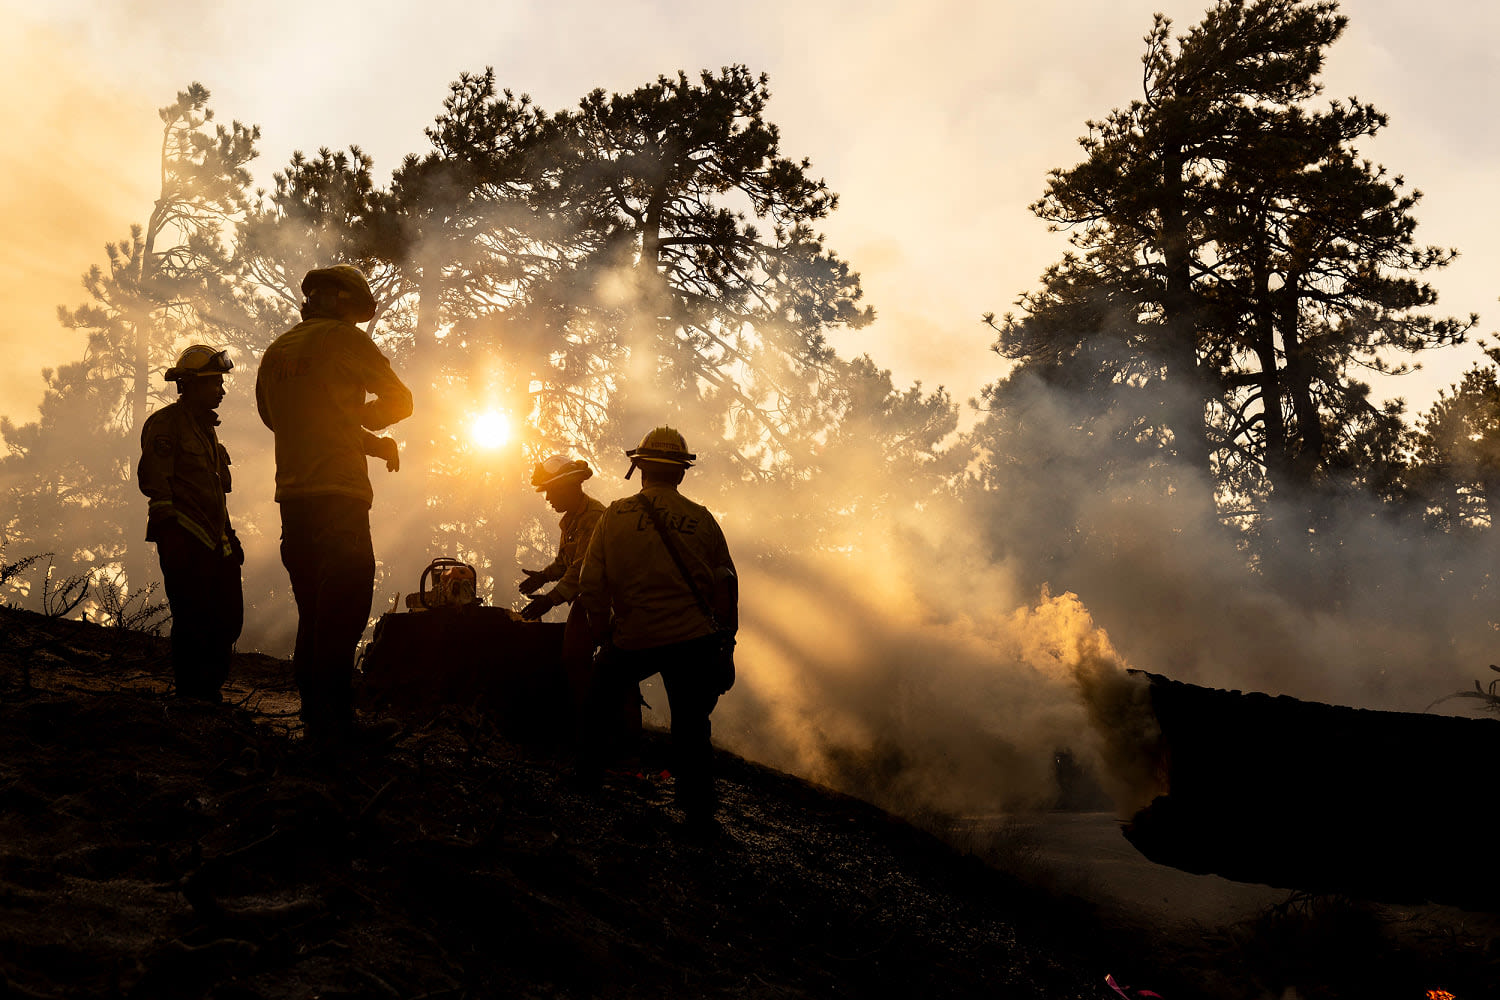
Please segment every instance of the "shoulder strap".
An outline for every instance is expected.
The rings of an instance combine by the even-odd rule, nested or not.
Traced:
[[[711,607],[697,588],[677,548],[663,522],[661,513],[650,499],[638,492],[637,496],[647,512],[673,561],[692,594],[700,610],[704,615],[715,632],[722,631],[721,626]]]

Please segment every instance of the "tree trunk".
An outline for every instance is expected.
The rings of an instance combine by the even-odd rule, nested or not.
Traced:
[[[1296,420],[1296,446],[1293,458],[1295,485],[1304,490],[1311,490],[1316,473],[1324,466],[1325,437],[1321,417],[1311,389],[1315,374],[1299,331],[1298,287],[1300,279],[1296,274],[1289,274],[1282,293],[1285,297],[1281,316],[1282,338],[1286,355],[1286,374],[1287,390]]]
[[[130,424],[125,433],[126,443],[135,444],[149,412],[149,391],[152,366],[152,337],[154,330],[152,311],[159,271],[156,261],[155,247],[167,202],[167,193],[164,189],[154,206],[145,230],[138,267],[136,295],[132,307],[125,315],[134,335],[134,354],[132,378]],[[134,592],[145,586],[151,571],[149,544],[126,533],[120,561],[125,574],[127,591]],[[162,158],[163,185],[165,185],[167,152],[164,139]]]
[[[1254,341],[1254,350],[1261,368],[1258,382],[1261,393],[1265,446],[1264,458],[1267,476],[1273,497],[1287,486],[1291,475],[1287,428],[1282,403],[1283,387],[1277,349],[1274,295],[1269,287],[1270,275],[1264,239],[1259,231],[1254,244],[1251,277],[1254,297],[1252,301]]]
[[[1168,401],[1168,419],[1179,461],[1192,473],[1202,476],[1206,495],[1198,503],[1216,522],[1217,506],[1212,485],[1213,476],[1205,416],[1213,396],[1198,362],[1195,298],[1192,288],[1191,254],[1183,192],[1184,186],[1185,157],[1179,148],[1164,157],[1163,173],[1162,242],[1166,279],[1163,297],[1165,344],[1162,352],[1168,369],[1168,386],[1173,395]]]

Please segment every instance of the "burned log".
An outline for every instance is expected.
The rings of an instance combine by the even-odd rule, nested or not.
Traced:
[[[1129,820],[1124,835],[1147,859],[1187,871],[1313,892],[1342,893],[1391,902],[1436,902],[1483,910],[1500,910],[1500,871],[1492,857],[1495,769],[1500,763],[1500,721],[1355,709],[1280,696],[1209,689],[1148,674],[1151,704],[1161,728],[1160,769],[1168,790]]]

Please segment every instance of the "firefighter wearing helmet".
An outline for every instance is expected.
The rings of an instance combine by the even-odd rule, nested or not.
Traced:
[[[275,437],[276,489],[282,524],[281,556],[290,578],[298,613],[298,628],[293,658],[305,737],[315,749],[384,742],[400,727],[356,725],[352,689],[354,655],[372,605],[375,562],[369,524],[373,494],[366,457],[381,458],[392,473],[400,467],[395,439],[372,434],[405,418],[412,413],[412,395],[367,333],[356,324],[372,320],[378,307],[363,273],[348,264],[312,270],[303,279],[302,322],[277,338],[264,353],[255,386],[259,415]]]
[[[224,350],[194,344],[183,351],[164,377],[177,385],[178,400],[150,414],[142,426],[138,486],[149,501],[146,540],[155,543],[172,618],[171,651],[176,697],[213,703],[221,702],[233,647],[244,623],[241,569],[245,556],[230,522],[226,498],[231,489],[230,460],[214,429],[220,423],[216,411],[225,396],[224,382],[233,365]]]
[[[733,648],[738,624],[736,572],[723,532],[710,510],[684,497],[677,488],[697,457],[677,430],[663,425],[645,434],[638,447],[625,452],[631,463],[625,478],[640,470],[640,490],[606,507],[585,555],[578,598],[594,641],[602,647],[595,684],[588,700],[591,723],[587,725],[579,778],[587,784],[599,779],[606,751],[597,735],[609,732],[605,721],[624,693],[652,674],[660,674],[669,700],[676,794],[690,832],[708,834],[716,830],[710,716],[720,696],[734,683]]]
[[[556,581],[556,585],[546,592],[533,597],[521,614],[527,620],[538,620],[550,609],[562,604],[571,604],[577,594],[583,556],[596,524],[604,512],[604,505],[584,492],[581,484],[594,475],[587,462],[558,453],[535,465],[531,479],[532,485],[562,517],[560,523],[561,538],[555,559],[541,570],[522,569],[526,578],[518,585],[522,595],[532,595],[547,583]]]

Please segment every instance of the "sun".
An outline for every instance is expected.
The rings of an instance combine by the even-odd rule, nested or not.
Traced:
[[[512,433],[510,422],[506,415],[497,411],[487,411],[474,418],[470,428],[470,435],[473,441],[481,447],[488,449],[500,448],[510,441]]]

